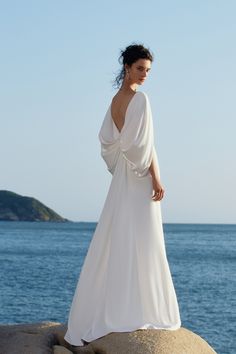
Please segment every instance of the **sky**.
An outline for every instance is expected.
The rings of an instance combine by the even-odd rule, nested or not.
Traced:
[[[235,105],[236,79],[236,49],[235,45],[236,31],[236,2],[232,0],[168,1],[95,1],[63,0],[19,1],[13,0],[0,3],[0,41],[1,45],[0,70],[0,189],[9,190],[22,195],[35,197],[61,215],[73,221],[98,221],[106,198],[112,177],[101,157],[98,133],[110,101],[117,91],[111,84],[121,67],[118,61],[120,50],[133,43],[141,43],[152,51],[154,58],[148,80],[137,88],[148,95],[152,108],[155,142],[160,167],[161,181],[166,193],[161,202],[163,223],[236,223],[236,166],[235,162],[236,144],[236,109]]]

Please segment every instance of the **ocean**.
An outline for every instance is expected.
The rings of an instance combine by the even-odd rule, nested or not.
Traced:
[[[49,223],[39,222],[0,222],[0,283],[1,287],[0,298],[0,323],[5,324],[27,323],[45,321],[56,321],[66,323],[72,299],[79,276],[80,271],[92,237],[97,224],[88,222]],[[236,354],[236,282],[235,278],[236,270],[236,225],[216,224],[163,224],[167,256],[179,304],[182,326],[198,334],[209,343],[218,354]]]

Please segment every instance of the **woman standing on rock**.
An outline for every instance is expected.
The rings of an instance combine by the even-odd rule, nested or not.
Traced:
[[[154,141],[152,114],[149,99],[146,93],[137,91],[137,87],[143,84],[147,77],[153,61],[153,57],[149,50],[140,44],[131,44],[121,53],[122,69],[115,81],[119,89],[113,98],[106,113],[98,135],[101,145],[101,154],[112,177],[107,197],[85,259],[71,306],[65,340],[74,346],[82,346],[86,342],[90,342],[112,332],[128,332],[140,329],[158,329],[175,330],[181,327],[181,323],[178,304],[166,254],[163,231],[161,209],[160,202],[165,194],[160,178],[159,166]]]

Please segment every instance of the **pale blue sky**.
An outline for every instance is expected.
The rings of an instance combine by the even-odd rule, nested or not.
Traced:
[[[0,111],[0,189],[7,189],[21,194],[35,197],[64,216],[75,221],[98,221],[112,178],[101,157],[98,133],[111,98],[116,92],[110,83],[119,69],[118,57],[121,49],[133,42],[142,43],[151,49],[155,56],[149,78],[139,89],[147,93],[151,103],[155,132],[155,143],[159,160],[162,183],[166,192],[161,202],[163,222],[236,223],[236,167],[235,163],[236,141],[235,103],[236,81],[236,50],[235,46],[236,30],[235,17],[236,1],[145,1],[63,1],[59,0],[15,1],[1,2],[0,16],[1,66],[0,94],[1,98]]]

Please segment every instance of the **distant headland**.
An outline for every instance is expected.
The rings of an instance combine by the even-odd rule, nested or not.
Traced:
[[[10,191],[4,190],[0,190],[0,221],[42,221],[63,222],[70,221],[62,217],[54,211],[36,199],[31,197],[23,196]]]

